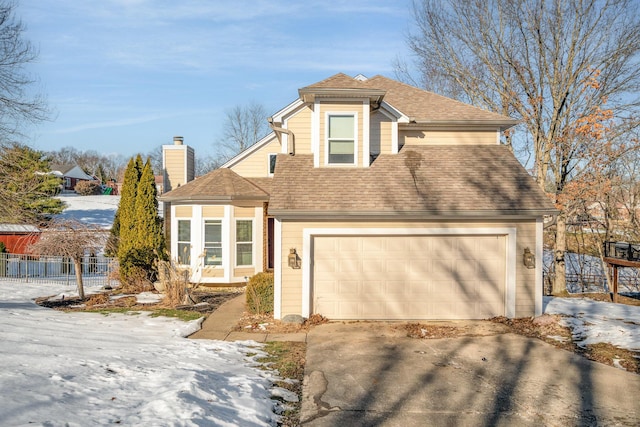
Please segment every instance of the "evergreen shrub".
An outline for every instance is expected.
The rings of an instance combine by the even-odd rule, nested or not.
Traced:
[[[273,313],[274,301],[274,277],[273,273],[262,272],[255,275],[250,278],[246,289],[246,301],[249,312],[256,314],[269,314]]]

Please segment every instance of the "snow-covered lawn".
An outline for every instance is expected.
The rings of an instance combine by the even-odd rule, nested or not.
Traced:
[[[617,347],[640,352],[640,306],[634,306],[595,301],[590,299],[545,297],[545,314],[557,314],[565,316],[560,324],[571,328],[573,332],[573,339],[583,346],[599,343],[609,343]]]
[[[57,285],[38,285],[0,282],[0,425],[78,426],[118,424],[132,426],[194,426],[198,425],[245,426],[273,425],[276,419],[272,385],[275,374],[258,369],[256,359],[264,355],[258,344],[251,341],[235,343],[205,340],[190,340],[183,337],[200,328],[197,321],[188,323],[168,318],[118,314],[66,313],[40,307],[31,300],[36,297],[61,293],[71,294],[73,290]]]

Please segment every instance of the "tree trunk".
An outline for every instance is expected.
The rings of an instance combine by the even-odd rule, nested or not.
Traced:
[[[75,271],[77,286],[79,297],[83,301],[85,297],[83,285],[82,269],[82,265],[81,258],[75,258],[74,256],[73,260]]]
[[[566,242],[566,219],[563,213],[560,213],[557,218],[556,227],[555,256],[554,262],[555,274],[552,294],[557,295],[566,292],[566,271],[565,264]]]

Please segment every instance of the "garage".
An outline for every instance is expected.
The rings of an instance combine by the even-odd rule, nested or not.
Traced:
[[[466,235],[330,235],[314,236],[312,242],[311,312],[321,314],[330,319],[381,319],[398,320],[423,319],[479,319],[505,315],[506,263],[506,235]]]

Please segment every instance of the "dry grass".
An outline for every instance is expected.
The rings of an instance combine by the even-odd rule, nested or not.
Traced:
[[[268,368],[277,370],[283,381],[279,381],[274,385],[288,390],[297,394],[298,398],[298,402],[288,402],[287,405],[290,409],[287,410],[281,415],[280,426],[287,427],[299,426],[300,411],[302,398],[302,387],[304,375],[304,369],[306,361],[306,344],[299,342],[268,342],[263,349],[270,355],[260,360],[260,362],[264,363]]]
[[[635,352],[619,348],[607,343],[600,343],[592,345],[582,346],[572,340],[571,329],[560,325],[561,315],[544,315],[538,318],[509,319],[502,317],[491,319],[491,321],[501,323],[508,326],[512,332],[529,337],[536,338],[554,346],[583,356],[588,359],[612,366],[621,367],[630,372],[640,374],[640,352]]]
[[[328,319],[318,314],[313,314],[301,324],[283,322],[279,320],[274,319],[272,315],[264,315],[252,314],[245,312],[243,316],[235,327],[235,331],[259,333],[285,333],[308,332],[314,326],[328,322]]]

